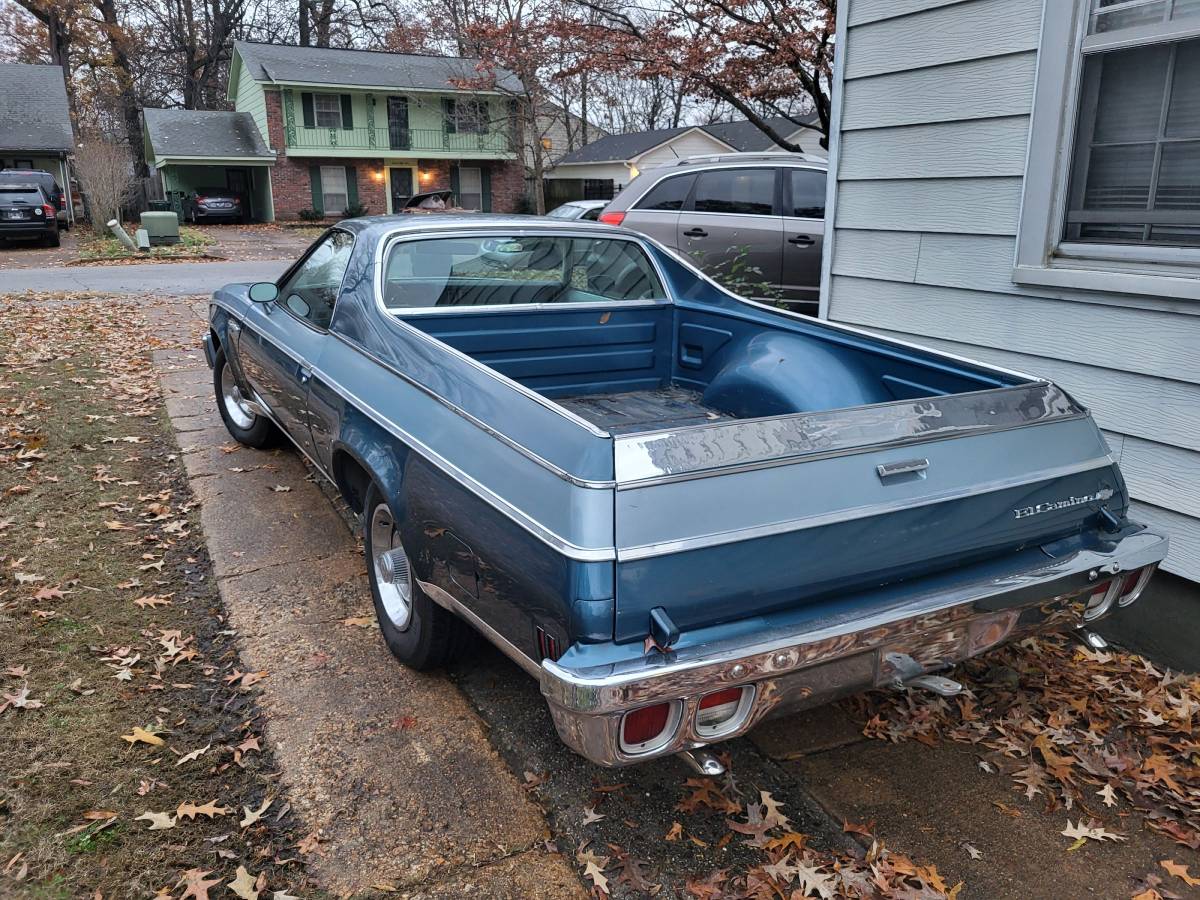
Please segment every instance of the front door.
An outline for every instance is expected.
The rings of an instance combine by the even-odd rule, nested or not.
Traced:
[[[776,170],[772,168],[730,168],[700,171],[690,203],[679,216],[677,246],[682,255],[728,289],[747,297],[765,299],[777,292],[781,274],[781,243],[782,219],[776,208]]]
[[[251,182],[249,174],[245,169],[235,168],[228,168],[226,172],[226,186],[228,190],[237,194],[242,198],[244,215],[248,219],[252,219],[254,212],[252,202]]]
[[[394,150],[407,150],[411,148],[411,135],[409,130],[408,97],[388,96],[387,103],[388,127],[390,148]]]
[[[406,202],[415,194],[415,187],[413,183],[413,169],[406,167],[391,167],[388,172],[392,213],[398,213],[404,209]]]

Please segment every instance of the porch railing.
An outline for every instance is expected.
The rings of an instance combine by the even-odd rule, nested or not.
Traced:
[[[445,129],[409,129],[392,126],[381,127],[337,128],[295,128],[295,138],[288,145],[297,149],[330,150],[342,149],[390,151],[420,151],[462,153],[478,152],[502,154],[514,152],[508,131],[495,130],[476,133],[466,132],[452,132]]]

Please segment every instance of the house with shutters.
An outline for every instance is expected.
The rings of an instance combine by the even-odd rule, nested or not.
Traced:
[[[476,59],[268,44],[235,41],[227,88],[233,111],[144,110],[147,161],[158,174],[163,195],[173,202],[203,187],[235,190],[250,198],[251,217],[257,221],[300,218],[303,211],[334,219],[363,206],[367,214],[390,214],[415,193],[441,189],[453,190],[458,206],[482,211],[513,212],[524,207],[525,188],[514,96],[521,84],[510,72],[499,71],[491,88],[467,89],[481,81]]]

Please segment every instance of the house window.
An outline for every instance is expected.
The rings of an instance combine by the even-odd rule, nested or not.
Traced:
[[[342,123],[341,96],[336,94],[318,94],[313,94],[315,122],[316,126],[322,128],[330,128],[341,129]]]
[[[1015,282],[1200,300],[1200,0],[1080,0],[1048,4],[1042,31],[1029,154],[1013,278]]]
[[[451,102],[450,111],[454,132],[461,134],[479,134],[486,133],[488,129],[488,106],[486,101],[478,99],[456,99]]]
[[[460,167],[458,180],[459,188],[458,202],[461,208],[472,210],[481,210],[483,206],[483,197],[482,174],[481,169],[477,167]]]
[[[322,194],[323,210],[325,215],[340,215],[345,213],[348,202],[346,168],[342,166],[321,166],[320,170]]]

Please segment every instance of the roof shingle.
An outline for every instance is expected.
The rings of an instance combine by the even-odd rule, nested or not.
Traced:
[[[255,81],[454,91],[459,89],[454,83],[479,78],[478,60],[469,58],[430,56],[373,51],[294,46],[237,41],[234,48],[242,59],[248,73]],[[518,92],[522,89],[521,81],[509,71],[501,69],[496,72],[498,88],[505,91]]]
[[[0,64],[0,150],[71,152],[74,146],[73,136],[62,66],[43,65]]]
[[[260,158],[271,159],[275,156],[266,145],[251,114],[244,112],[146,108],[142,111],[153,154],[156,158],[185,156],[211,158]]]

